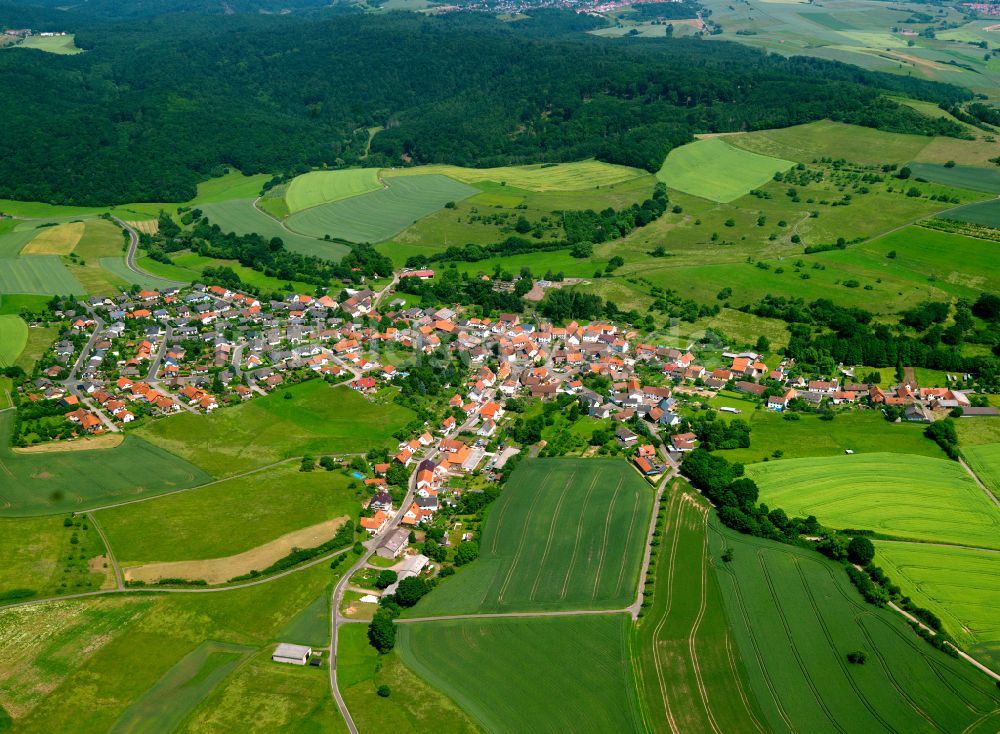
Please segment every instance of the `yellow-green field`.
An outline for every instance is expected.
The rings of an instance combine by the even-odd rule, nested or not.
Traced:
[[[292,180],[285,195],[285,199],[289,212],[293,213],[317,205],[346,198],[376,190],[381,188],[378,169],[353,169],[330,171],[314,171],[299,176]]]
[[[723,136],[701,140],[671,150],[657,176],[671,188],[696,196],[722,203],[733,201],[771,180],[776,172],[784,172],[793,166],[795,162],[750,152],[730,145]]]
[[[477,169],[446,165],[431,165],[414,168],[384,169],[380,174],[385,177],[438,173],[468,184],[490,181],[539,192],[552,191],[576,191],[615,184],[646,175],[646,171],[592,160],[571,163],[545,164]]]
[[[21,255],[67,255],[72,252],[83,235],[85,227],[85,222],[70,222],[40,229],[37,234],[21,251]]]

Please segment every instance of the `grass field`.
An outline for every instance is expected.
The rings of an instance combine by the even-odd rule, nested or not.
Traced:
[[[688,485],[677,483],[663,495],[666,500],[663,542],[659,550],[652,592],[652,606],[646,609],[633,633],[632,654],[645,728],[653,732],[759,731],[762,715],[751,692],[745,669],[737,653],[715,573],[711,570],[707,534],[708,507],[703,500],[683,490]]]
[[[26,38],[19,44],[10,48],[18,48],[33,49],[59,55],[74,55],[84,52],[75,46],[75,36],[71,34],[61,36],[48,36],[44,37],[37,35],[33,35]]]
[[[591,160],[571,163],[543,164],[478,169],[447,165],[431,165],[414,168],[384,169],[380,174],[387,178],[402,176],[429,174],[441,174],[462,182],[471,184],[489,181],[537,192],[562,191],[576,191],[604,187],[645,176],[646,172],[642,170]]]
[[[14,363],[20,367],[30,374],[35,364],[48,349],[60,333],[59,326],[37,326],[28,329],[28,335],[26,344],[20,355]]]
[[[280,389],[268,396],[206,416],[184,413],[145,425],[138,432],[144,438],[188,460],[217,477],[223,477],[303,454],[364,452],[372,448],[397,444],[391,434],[408,423],[414,415],[411,411],[393,404],[374,404],[347,387],[332,387],[320,380],[314,380],[286,389]],[[284,399],[285,392],[292,394],[292,399]]]
[[[773,507],[781,507],[791,516],[815,515],[823,525],[841,528],[863,528],[902,538],[1000,549],[1000,514],[982,491],[956,462],[903,454],[877,454],[784,460],[747,466],[747,474],[758,483],[762,501]]]
[[[290,251],[336,260],[343,256],[348,250],[346,246],[289,231],[278,222],[254,207],[252,198],[223,200],[201,204],[200,208],[213,224],[218,224],[223,231],[241,234],[256,233],[267,238],[280,237]]]
[[[909,166],[914,178],[922,178],[933,182],[945,184],[953,187],[973,190],[987,193],[1000,194],[1000,169],[968,166],[958,166],[948,167],[942,164],[911,162]]]
[[[130,285],[137,285],[143,288],[156,289],[162,288],[166,285],[163,280],[155,277],[142,275],[131,270],[127,267],[123,256],[100,257],[100,267],[111,276],[111,282],[120,281]]]
[[[137,277],[125,268],[122,256],[123,248],[123,234],[121,229],[111,222],[100,219],[94,219],[86,222],[83,234],[77,243],[74,252],[77,258],[69,260],[68,265],[71,272],[80,282],[89,294],[109,294],[132,283],[131,279],[122,277],[119,271],[111,271],[102,266],[105,260],[116,260],[122,264],[121,268],[133,277]]]
[[[13,365],[23,352],[27,344],[29,332],[28,325],[17,315],[0,315],[0,367]]]
[[[303,282],[282,280],[265,274],[242,265],[236,260],[225,260],[206,257],[193,252],[182,251],[171,255],[172,264],[161,263],[148,257],[139,258],[137,265],[143,270],[153,275],[179,281],[194,281],[201,280],[204,269],[208,267],[229,267],[239,276],[242,282],[266,291],[286,292],[291,289],[300,292],[314,292],[315,286]]]
[[[428,682],[452,698],[485,729],[492,732],[628,732],[641,730],[628,650],[629,618],[623,614],[611,615],[527,619],[498,618],[427,622],[399,625],[397,649],[403,661]],[[475,671],[476,683],[470,686],[470,671]]]
[[[355,514],[358,503],[355,490],[347,488],[349,480],[343,472],[300,472],[297,464],[288,464],[239,478],[225,481],[192,491],[99,512],[98,516],[119,561],[126,566],[146,563],[219,558],[247,551],[288,533],[341,516]]]
[[[304,235],[321,238],[327,236],[354,242],[378,242],[391,237],[423,217],[440,209],[448,202],[456,202],[476,194],[480,191],[442,175],[398,177],[390,181],[388,188],[313,207],[290,216],[286,222],[289,228]]]
[[[967,663],[950,658],[919,639],[899,615],[864,604],[841,568],[814,552],[738,534],[718,526],[713,519],[710,542],[716,574],[720,582],[737,649],[747,667],[751,687],[764,714],[766,728],[777,732],[806,731],[819,733],[874,731],[919,732],[993,732],[1000,723],[999,699],[993,682]],[[861,667],[847,664],[846,652],[864,650],[869,661]],[[730,564],[719,560],[724,547],[734,551]]]
[[[990,443],[979,445],[962,447],[962,452],[966,462],[979,478],[996,496],[1000,496],[1000,443]]]
[[[356,723],[362,732],[390,730],[399,734],[433,732],[444,734],[468,734],[479,730],[467,714],[443,693],[423,680],[402,663],[398,650],[380,656],[368,642],[366,625],[343,625],[338,634],[338,685]],[[378,697],[376,690],[379,685],[388,685],[393,693],[389,698]]]
[[[378,169],[349,169],[333,171],[314,171],[296,177],[289,183],[285,198],[289,212],[294,213],[321,204],[342,199],[377,190],[382,187]]]
[[[943,217],[949,219],[996,228],[1000,228],[1000,200],[995,199],[987,201],[974,203],[948,210]]]
[[[45,255],[35,255],[28,257],[8,258],[0,259],[0,293],[52,295],[81,295],[85,293],[85,289],[66,267],[57,256]]]
[[[653,492],[621,459],[552,459],[527,460],[518,467],[489,515],[483,534],[480,560],[426,597],[414,611],[415,615],[536,610],[597,609],[623,608],[633,602]]]
[[[956,429],[963,453],[965,453],[972,447],[988,444],[1000,443],[1000,422],[987,418],[983,419],[973,418],[956,421]],[[997,405],[991,401],[990,405]]]
[[[900,164],[916,159],[929,142],[929,137],[897,134],[825,120],[798,126],[727,136],[726,141],[736,147],[764,155],[807,163],[823,157],[840,158],[862,164],[896,163]]]
[[[729,145],[724,137],[700,140],[671,150],[657,176],[671,188],[717,202],[730,202],[771,180],[777,171],[783,172],[794,166],[793,162],[751,152]]]
[[[1000,665],[1000,622],[995,611],[1000,607],[1000,592],[996,580],[1000,575],[1000,553],[956,548],[934,547],[887,542],[876,542],[876,564],[882,567],[897,585],[920,606],[930,609],[942,619],[947,633],[966,647],[970,654],[996,670]]]
[[[114,501],[162,493],[174,489],[192,486],[208,481],[210,477],[195,466],[133,435],[128,436],[122,445],[112,449],[36,454],[15,454],[9,447],[12,414],[6,410],[0,415],[0,517],[17,517],[83,510]]]
[[[21,255],[67,255],[72,252],[83,235],[85,227],[85,222],[79,221],[67,223],[45,228],[40,228],[32,239],[21,251]]]

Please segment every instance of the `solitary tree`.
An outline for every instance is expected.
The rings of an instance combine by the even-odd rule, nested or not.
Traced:
[[[875,549],[871,541],[862,536],[857,536],[852,538],[847,547],[848,558],[851,562],[862,566],[866,565],[872,561],[875,555]]]

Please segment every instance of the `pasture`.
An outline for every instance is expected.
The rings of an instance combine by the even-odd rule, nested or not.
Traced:
[[[391,237],[420,219],[442,208],[449,202],[456,202],[477,194],[479,190],[442,175],[427,175],[398,177],[391,180],[387,187],[376,191],[316,206],[291,215],[286,221],[288,228],[303,235],[319,238],[326,236],[353,242],[379,242]]]
[[[638,732],[641,726],[628,649],[630,619],[624,614],[524,619],[512,618],[485,618],[398,624],[397,650],[404,663],[430,684],[447,694],[483,728],[492,732]],[[476,685],[469,686],[470,671],[475,671]]]
[[[709,509],[706,503],[683,483],[676,482],[663,496],[666,501],[662,541],[656,560],[654,583],[646,589],[652,593],[652,606],[646,609],[634,630],[631,651],[645,728],[653,732],[677,732],[716,731],[750,731],[762,716],[751,691],[744,667],[733,649],[735,644],[716,576],[710,565],[707,524]]]
[[[623,608],[633,602],[653,494],[652,489],[621,460],[546,458],[521,462],[489,514],[483,534],[480,559],[426,597],[411,613],[416,616],[459,613]]]
[[[725,137],[715,137],[697,141],[671,150],[656,176],[669,187],[699,197],[722,203],[730,202],[769,182],[777,171],[784,172],[795,164],[791,161],[754,153],[729,145]]]
[[[0,517],[20,517],[86,510],[107,503],[157,494],[206,482],[211,478],[192,464],[133,435],[129,435],[121,445],[111,449],[23,454],[14,453],[9,446],[12,414],[5,410],[0,416]]]
[[[102,511],[96,514],[119,561],[124,565],[221,558],[253,549],[289,533],[341,516],[355,514],[357,505],[356,490],[348,489],[349,478],[342,472],[300,472],[297,464],[289,463],[245,476],[216,483],[191,491]]]
[[[1000,606],[1000,586],[995,582],[1000,575],[1000,554],[994,552],[957,548],[877,541],[875,563],[884,569],[894,582],[919,605],[934,612],[943,622],[947,633],[966,648],[970,654],[996,670],[1000,667],[1000,619],[996,613]]]
[[[899,538],[994,548],[1000,548],[1000,517],[992,503],[957,462],[903,454],[874,453],[849,456],[782,460],[746,466],[747,475],[756,481],[760,489],[760,499],[771,507],[781,507],[791,516],[815,515],[823,525],[838,528],[863,528]]]
[[[269,239],[276,237],[281,238],[287,249],[291,251],[337,261],[349,250],[346,246],[290,231],[279,222],[254,207],[252,199],[230,199],[201,204],[200,207],[211,223],[216,224],[225,232],[234,232],[238,234],[256,233]]]
[[[12,366],[21,355],[27,345],[29,330],[27,323],[18,316],[9,314],[0,316],[0,367]]]
[[[919,639],[900,615],[865,604],[840,567],[812,551],[738,534],[711,521],[710,546],[735,641],[767,728],[777,732],[807,731],[819,734],[866,731],[933,732],[992,732],[1000,722],[1000,698],[992,681],[965,662],[951,658]],[[846,653],[858,650],[866,652],[868,664],[855,666],[847,664]],[[725,547],[734,551],[730,564],[718,560]]]
[[[294,213],[321,204],[342,199],[377,190],[382,187],[378,169],[347,169],[331,171],[313,171],[296,177],[289,183],[285,198],[289,212]]]
[[[74,249],[84,233],[85,223],[81,221],[77,221],[38,229],[36,234],[32,239],[21,251],[21,255],[69,255]]]
[[[84,295],[85,289],[66,267],[57,256],[47,255],[36,255],[27,257],[7,258],[0,259],[0,293],[52,295]]]
[[[461,709],[442,691],[425,681],[404,664],[398,649],[381,656],[368,642],[366,625],[350,624],[342,627],[338,633],[338,687],[360,731],[390,730],[399,734],[421,734],[432,731],[444,734],[470,734],[479,730],[468,714]],[[394,694],[391,698],[377,696],[376,690],[379,685],[388,685]]]
[[[309,453],[316,454],[362,453],[377,447],[397,445],[391,434],[406,425],[413,417],[412,411],[394,404],[374,404],[347,387],[333,387],[321,380],[312,380],[286,388],[280,388],[268,396],[207,415],[184,413],[146,424],[137,431],[143,438],[195,464],[216,477],[220,478]]]
[[[1000,169],[957,165],[950,168],[942,164],[911,162],[909,166],[912,172],[912,177],[959,188],[996,194],[1000,194]]]
[[[383,169],[380,174],[386,178],[430,174],[440,174],[464,183],[473,184],[485,182],[494,182],[535,192],[579,191],[610,186],[648,175],[643,170],[592,160],[578,162],[485,168],[470,168],[448,165],[430,165],[413,168]]]
[[[989,443],[975,446],[962,446],[963,457],[966,462],[984,484],[992,491],[995,496],[1000,496],[1000,443]]]

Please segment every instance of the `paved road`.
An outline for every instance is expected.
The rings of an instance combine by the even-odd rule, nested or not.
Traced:
[[[128,233],[130,241],[125,260],[126,267],[133,272],[144,277],[159,281],[168,286],[182,287],[190,283],[177,281],[153,275],[142,270],[134,263],[139,241],[138,233],[130,226],[118,217],[112,216],[112,219]]]
[[[167,346],[171,339],[173,326],[168,324],[159,346],[151,361],[149,371],[143,381],[152,384],[158,382],[156,376],[160,365],[164,357]]]
[[[71,369],[68,377],[63,383],[68,385],[75,382],[76,376],[80,369],[86,362],[92,349],[105,325],[103,319],[91,312],[89,315],[95,322],[94,330]]]

